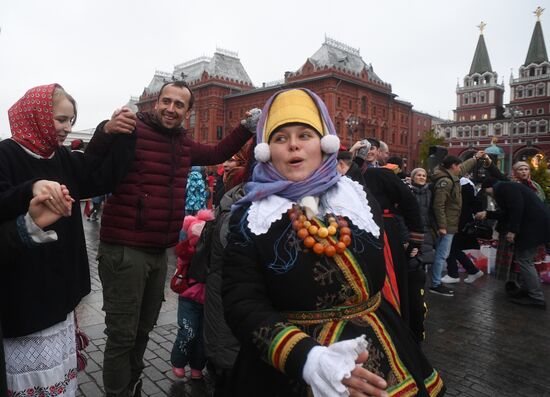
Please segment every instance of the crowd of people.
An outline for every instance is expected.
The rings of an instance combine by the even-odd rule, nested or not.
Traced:
[[[215,396],[442,396],[446,389],[442,378],[422,352],[426,308],[424,290],[444,297],[455,295],[449,285],[461,282],[458,264],[468,273],[463,282],[472,283],[484,275],[463,251],[480,246],[471,226],[478,222],[496,221],[498,236],[497,270],[513,303],[544,309],[546,305],[535,265],[550,238],[550,216],[544,192],[530,177],[528,163],[515,163],[514,172],[508,179],[482,150],[466,161],[448,155],[434,171],[418,168],[407,174],[402,159],[391,155],[391,146],[370,136],[347,148],[341,145],[323,100],[305,87],[276,92],[261,109],[250,109],[233,131],[216,145],[205,145],[192,140],[181,125],[190,115],[195,97],[185,81],[171,81],[161,87],[153,111],[135,113],[124,107],[99,124],[85,150],[62,146],[76,119],[76,101],[56,83],[32,88],[8,111],[12,137],[0,143],[0,213],[3,260],[1,286],[0,394],[11,396],[74,396],[77,388],[78,334],[74,308],[90,290],[90,274],[79,201],[94,198],[90,221],[102,211],[97,261],[102,286],[106,341],[103,362],[103,384],[106,396],[141,396],[144,351],[161,309],[167,272],[167,248],[174,247],[179,261],[170,286],[178,294],[177,333],[170,359],[174,377],[199,380],[206,369],[215,381]],[[205,167],[218,165],[217,178]],[[473,170],[484,169],[481,180]],[[488,211],[487,200],[497,204]]]

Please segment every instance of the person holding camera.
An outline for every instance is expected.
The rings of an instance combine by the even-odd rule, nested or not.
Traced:
[[[442,284],[441,274],[445,263],[450,253],[454,235],[459,231],[459,223],[462,205],[462,200],[460,178],[473,169],[479,159],[485,156],[484,151],[478,151],[472,158],[462,162],[458,157],[452,156],[447,156],[435,170],[432,178],[434,185],[433,202],[432,207],[436,224],[438,237],[436,243],[435,259],[432,268],[432,275],[431,286],[429,290],[432,293],[445,296],[454,296],[454,291],[448,288]]]
[[[357,142],[350,148],[350,152],[354,155],[354,160],[360,168],[363,175],[367,169],[374,168],[379,168],[380,166],[378,159],[380,152],[380,148],[381,146],[380,141],[374,138],[367,138]]]

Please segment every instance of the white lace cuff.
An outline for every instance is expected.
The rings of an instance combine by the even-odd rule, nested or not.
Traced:
[[[311,386],[314,396],[319,397],[340,397],[349,395],[347,389],[342,382],[342,379],[351,377],[351,372],[356,366],[355,361],[360,353],[365,352],[368,345],[364,335],[354,339],[338,342],[333,344],[328,347],[322,346],[317,346],[311,349],[307,357],[303,370],[303,378],[307,384]]]
[[[24,218],[25,222],[26,229],[29,236],[34,243],[46,243],[50,242],[57,241],[58,237],[55,231],[51,230],[49,231],[45,231],[35,224],[31,216],[27,212]]]

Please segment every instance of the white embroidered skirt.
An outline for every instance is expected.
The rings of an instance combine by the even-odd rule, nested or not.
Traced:
[[[72,311],[67,316],[66,320],[51,327],[26,336],[14,338],[5,338],[4,343],[8,392],[10,397],[35,396],[52,397],[65,396],[70,397],[75,395],[77,388],[77,369],[75,335],[74,315]]]

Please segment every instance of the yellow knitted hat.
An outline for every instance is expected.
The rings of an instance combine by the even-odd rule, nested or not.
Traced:
[[[277,128],[285,124],[292,123],[301,123],[306,124],[312,127],[319,133],[321,137],[325,135],[322,121],[317,107],[314,101],[305,91],[296,89],[283,92],[276,97],[270,107],[264,131],[263,142],[268,143],[271,135]]]

